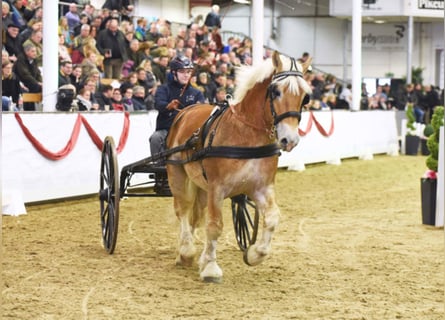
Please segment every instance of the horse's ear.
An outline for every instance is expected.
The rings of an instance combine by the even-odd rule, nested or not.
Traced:
[[[302,64],[303,68],[303,73],[306,73],[308,71],[312,71],[312,57],[310,57]]]
[[[274,51],[272,56],[272,60],[275,70],[281,70],[282,68],[282,64],[279,52],[278,51]]]

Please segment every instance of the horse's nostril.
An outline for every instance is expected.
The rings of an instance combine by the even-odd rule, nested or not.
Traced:
[[[286,138],[282,138],[284,139],[281,139],[281,144],[282,146],[286,146],[288,144],[288,140]]]

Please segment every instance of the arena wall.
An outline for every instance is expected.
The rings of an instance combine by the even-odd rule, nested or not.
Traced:
[[[92,194],[98,192],[101,151],[93,142],[91,135],[87,130],[87,124],[97,135],[101,141],[107,136],[113,137],[117,147],[124,131],[125,117],[124,113],[85,113],[81,115],[85,121],[80,127],[77,141],[72,141],[73,129],[80,116],[75,113],[23,113],[2,113],[2,178],[3,196],[14,194],[19,195],[25,203],[36,202]],[[340,163],[342,159],[352,157],[371,159],[373,154],[388,153],[397,153],[398,137],[396,122],[396,113],[392,111],[370,111],[356,112],[342,111],[326,112],[322,111],[312,113],[304,112],[300,129],[306,132],[299,145],[290,153],[283,152],[279,161],[279,166],[294,169],[304,169],[304,164],[321,162]],[[128,138],[118,158],[120,168],[125,165],[145,158],[150,155],[148,139],[155,128],[156,110],[141,114],[134,113],[129,115],[128,130]],[[30,141],[29,134],[49,152],[56,154],[66,149],[68,144],[72,149],[63,159],[51,160],[41,154]],[[24,134],[23,128],[29,130],[28,136]],[[312,120],[312,127],[308,129],[308,122]],[[19,125],[19,119],[23,122],[23,127]]]

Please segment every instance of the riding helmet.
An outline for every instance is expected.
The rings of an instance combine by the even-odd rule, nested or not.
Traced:
[[[193,64],[187,57],[180,55],[179,55],[172,59],[172,60],[170,63],[170,67],[171,71],[175,71],[181,69],[192,69],[194,68]]]

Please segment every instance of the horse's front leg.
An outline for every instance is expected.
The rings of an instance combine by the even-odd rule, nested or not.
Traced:
[[[256,202],[257,208],[259,211],[260,216],[264,216],[264,225],[261,239],[247,249],[244,253],[244,262],[252,267],[261,263],[271,251],[271,242],[274,231],[279,222],[280,211],[275,199],[275,195],[273,186],[267,189],[265,196],[260,197]]]
[[[223,199],[215,200],[214,195],[211,193],[208,194],[208,220],[206,226],[206,240],[204,249],[199,260],[200,272],[200,279],[206,282],[214,282],[218,283],[222,281],[223,272],[216,262],[216,255],[217,241],[221,234],[223,229],[222,210]]]

